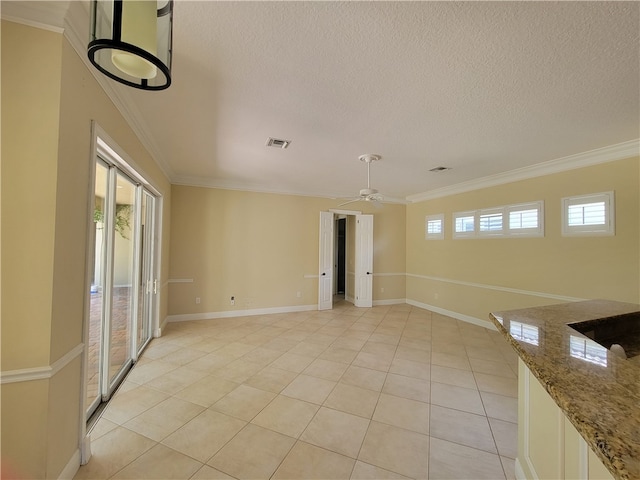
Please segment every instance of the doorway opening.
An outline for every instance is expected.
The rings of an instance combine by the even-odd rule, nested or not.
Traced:
[[[345,215],[343,215],[336,218],[335,239],[335,278],[334,295],[336,300],[346,298],[347,272],[346,256],[347,236],[347,219]]]
[[[357,307],[372,307],[373,253],[373,215],[359,212],[343,210],[330,210],[326,212],[320,212],[318,310],[328,310],[333,308],[334,296],[339,295],[344,295],[344,299]]]

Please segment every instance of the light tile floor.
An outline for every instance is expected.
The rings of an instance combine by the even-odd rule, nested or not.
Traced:
[[[154,339],[110,403],[91,433],[93,458],[77,472],[76,479],[350,479],[424,478],[435,479],[513,479],[517,429],[517,357],[499,333],[408,305],[381,306],[362,309],[340,301],[333,310],[171,323],[162,338]]]

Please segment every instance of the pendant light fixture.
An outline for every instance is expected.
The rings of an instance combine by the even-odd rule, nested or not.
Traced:
[[[91,40],[88,46],[88,56],[92,64],[103,73],[114,80],[133,87],[146,90],[162,90],[168,88],[171,82],[172,32],[173,0],[91,0]]]

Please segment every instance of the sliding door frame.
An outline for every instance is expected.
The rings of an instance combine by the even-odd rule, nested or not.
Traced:
[[[129,352],[128,364],[135,364],[141,352],[154,336],[158,336],[160,330],[159,313],[160,309],[159,274],[161,270],[161,239],[163,196],[135,163],[106,133],[97,123],[93,120],[91,145],[88,214],[87,225],[91,226],[96,205],[95,194],[96,165],[99,161],[108,168],[110,194],[115,202],[116,178],[119,172],[135,185],[135,195],[132,231],[133,248],[132,287]],[[91,308],[89,295],[95,264],[95,256],[96,228],[87,228],[85,287],[86,294],[85,298],[83,336],[85,348],[83,357],[80,419],[80,432],[79,430],[81,464],[87,464],[91,455],[90,438],[87,434],[88,407],[95,407],[96,399],[90,402],[87,397],[89,354],[88,356],[89,334],[89,320]],[[153,277],[151,298],[143,300],[148,303],[150,308],[146,339],[138,346],[138,331],[139,295],[141,268],[141,242],[139,229],[141,210],[141,200],[146,195],[153,199],[152,231],[149,236],[152,244],[149,256]],[[114,232],[107,237],[104,247],[106,257],[105,270],[102,274],[103,280],[103,306],[108,310],[102,312],[102,318],[111,318],[112,299],[113,261],[108,252],[113,252]],[[115,385],[127,374],[128,368],[122,368],[114,378],[114,382],[110,382],[108,369],[102,368],[101,388],[100,392],[107,392],[103,401],[113,393]],[[113,228],[114,212],[107,207],[104,212],[104,229]],[[102,331],[103,341],[101,348],[109,349],[110,334]],[[102,329],[111,327],[102,322]]]

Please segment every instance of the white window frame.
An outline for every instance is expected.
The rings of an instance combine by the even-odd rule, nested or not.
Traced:
[[[562,198],[561,202],[562,212],[562,236],[611,236],[615,235],[615,212],[614,192],[610,191],[585,195],[566,197]],[[569,225],[569,207],[576,205],[587,204],[604,202],[605,210],[605,222],[602,224]]]
[[[526,237],[544,237],[544,201],[537,201],[528,203],[506,206],[505,209],[506,231],[509,236]],[[520,211],[525,211],[528,210],[537,210],[537,227],[531,228],[512,228],[510,222],[512,213]]]
[[[444,240],[444,214],[435,214],[433,215],[427,215],[425,218],[425,240]],[[440,224],[440,232],[437,233],[429,232],[429,226],[430,222],[434,222],[439,220]]]
[[[453,214],[453,223],[452,227],[454,239],[467,238],[477,238],[544,237],[544,201],[535,201],[526,203],[502,206],[476,210],[471,211],[457,212]],[[534,210],[537,212],[537,226],[528,228],[512,228],[510,224],[510,217],[513,212],[521,211]],[[482,230],[480,223],[481,218],[486,215],[500,215],[502,218],[502,228],[499,230]],[[474,230],[461,232],[456,231],[456,220],[463,217],[473,217],[474,221]]]
[[[493,208],[483,209],[477,212],[477,221],[476,228],[480,237],[489,237],[504,236],[506,232],[505,225],[506,225],[504,207],[497,207]],[[482,217],[487,216],[495,216],[500,215],[502,222],[500,230],[482,230],[481,225],[481,221]]]
[[[466,211],[464,212],[457,212],[453,214],[452,230],[454,239],[467,238],[472,238],[477,235],[478,225],[478,218],[477,211]],[[474,221],[474,229],[471,231],[462,231],[460,232],[456,231],[456,222],[458,218],[463,218],[466,217],[473,217]]]

